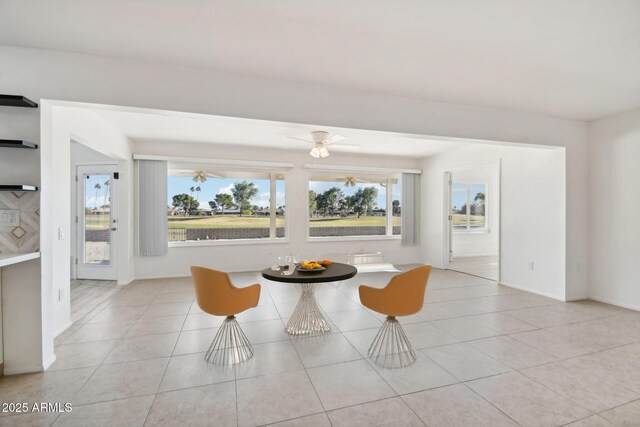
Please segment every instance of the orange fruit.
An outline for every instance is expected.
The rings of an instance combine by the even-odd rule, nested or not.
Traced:
[[[331,261],[327,259],[326,259],[322,261],[322,264],[326,266],[329,265],[331,265]]]

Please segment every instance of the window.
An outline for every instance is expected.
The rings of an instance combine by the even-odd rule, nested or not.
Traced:
[[[197,165],[170,165],[168,172],[168,230],[169,242],[183,242],[255,239],[280,239],[285,237],[286,221],[285,188],[285,178],[283,172],[225,171],[204,169]]]
[[[375,176],[348,174],[319,173],[311,176],[309,182],[309,205],[308,232],[309,237],[332,237],[400,235],[401,209],[401,186],[399,176]]]
[[[486,217],[486,204],[487,184],[483,183],[459,183],[453,182],[451,188],[451,204],[452,226],[454,231],[459,232],[486,231],[487,226]]]

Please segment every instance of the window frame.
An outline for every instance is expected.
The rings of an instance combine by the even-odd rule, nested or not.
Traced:
[[[321,169],[310,171],[306,174],[305,209],[306,237],[306,241],[310,243],[317,242],[333,242],[366,241],[402,240],[402,227],[399,235],[393,235],[393,215],[392,204],[393,200],[392,181],[395,177],[401,184],[402,180],[402,172],[387,172],[383,173],[377,172],[369,173],[361,171],[354,171],[345,168],[344,170],[334,169]],[[310,215],[308,199],[308,195],[311,190],[310,186],[312,175],[320,173],[340,177],[346,174],[355,176],[360,175],[372,174],[387,178],[387,185],[385,209],[385,235],[380,235],[330,236],[310,236]],[[400,205],[402,208],[402,199]]]
[[[259,244],[283,244],[290,243],[290,223],[288,216],[287,208],[285,208],[285,223],[284,230],[285,234],[283,238],[276,238],[277,222],[270,219],[269,230],[270,228],[269,237],[265,238],[232,239],[214,240],[172,241],[168,242],[168,248],[219,246],[252,245]],[[216,166],[212,167],[212,165],[193,162],[185,163],[180,162],[180,166],[190,166],[194,171],[204,169],[211,172],[231,172],[235,173],[250,172],[256,172],[269,174],[270,186],[270,199],[272,198],[275,182],[281,179],[273,179],[277,175],[281,175],[284,182],[285,191],[284,198],[284,206],[288,206],[288,196],[290,193],[289,169],[253,167],[234,167],[234,165]],[[171,176],[171,167],[170,166],[167,175],[168,180]],[[270,218],[273,211],[276,218],[274,209],[270,209]],[[277,202],[273,196],[274,203],[277,207]],[[169,229],[167,226],[167,233]]]
[[[465,229],[454,228],[452,220],[452,233],[457,234],[486,234],[490,232],[489,221],[489,208],[488,204],[489,196],[489,183],[485,181],[464,181],[458,182],[452,181],[450,192],[453,193],[452,189],[454,184],[461,184],[466,186],[467,199],[466,202],[467,209],[466,218],[466,225]],[[484,227],[470,227],[470,215],[469,204],[471,200],[471,192],[470,188],[474,185],[484,185],[485,189],[484,220]],[[451,204],[448,208],[450,213],[452,211],[452,207]]]

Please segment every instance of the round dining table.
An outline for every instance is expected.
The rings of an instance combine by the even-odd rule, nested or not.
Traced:
[[[298,267],[289,275],[282,271],[269,268],[262,271],[262,277],[272,281],[295,284],[301,288],[302,293],[294,311],[285,328],[286,332],[291,335],[316,335],[331,332],[331,326],[324,316],[315,297],[315,288],[319,283],[336,282],[349,279],[357,275],[357,269],[351,265],[342,263],[333,262],[320,271],[301,271]]]

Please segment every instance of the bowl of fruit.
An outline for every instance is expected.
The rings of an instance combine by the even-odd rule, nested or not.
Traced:
[[[326,270],[326,267],[324,261],[314,261],[302,260],[298,266],[297,269],[302,272],[315,272],[322,271]]]

